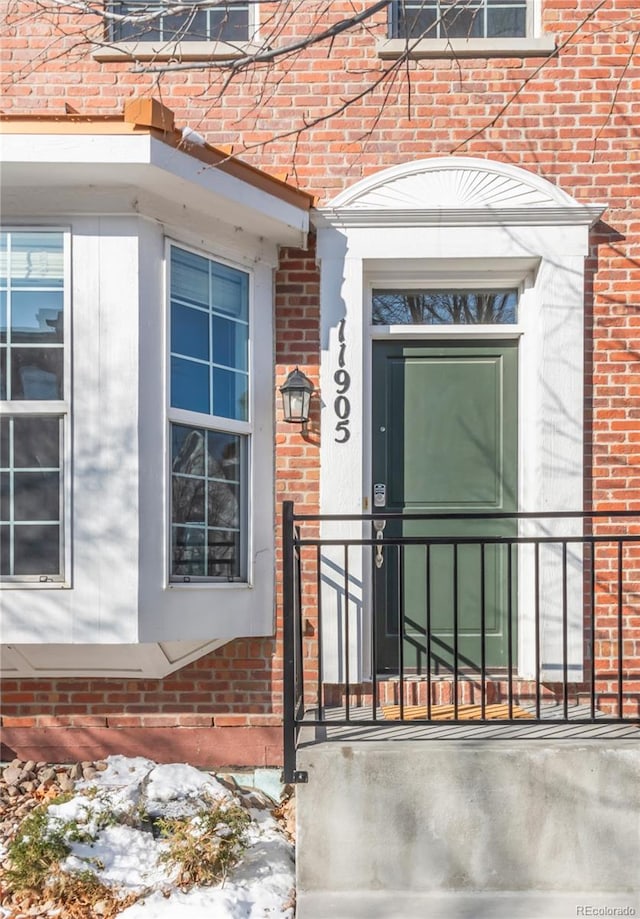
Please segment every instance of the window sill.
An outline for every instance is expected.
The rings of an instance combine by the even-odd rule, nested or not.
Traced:
[[[106,44],[92,52],[93,59],[102,62],[133,61],[209,61],[233,59],[256,53],[262,47],[254,42],[236,43],[197,41],[176,42],[164,41],[126,41]]]
[[[407,52],[410,59],[461,58],[528,57],[548,57],[556,51],[555,37],[545,36],[540,38],[434,39],[410,40],[404,39],[390,39],[379,41],[376,47],[378,57],[385,59],[397,59]]]

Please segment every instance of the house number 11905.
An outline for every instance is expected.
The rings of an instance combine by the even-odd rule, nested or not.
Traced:
[[[346,394],[350,388],[351,380],[350,374],[345,368],[345,360],[346,344],[344,331],[346,320],[341,319],[338,330],[339,354],[338,359],[339,369],[334,372],[334,381],[337,385],[337,395],[334,401],[334,410],[338,420],[335,429],[338,434],[334,439],[338,443],[346,443],[351,436],[350,427],[350,402]]]

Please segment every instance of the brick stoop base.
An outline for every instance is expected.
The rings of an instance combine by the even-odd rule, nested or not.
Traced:
[[[203,768],[277,766],[282,765],[282,729],[280,716],[271,714],[156,714],[116,714],[112,715],[84,715],[17,717],[5,716],[2,720],[2,758],[52,762],[57,763],[100,760],[109,755],[145,756],[159,763],[186,762]]]

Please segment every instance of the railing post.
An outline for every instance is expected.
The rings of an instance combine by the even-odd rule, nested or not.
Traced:
[[[284,783],[293,783],[295,779],[296,759],[296,736],[295,713],[296,700],[295,621],[296,610],[295,605],[294,554],[294,505],[292,501],[284,501],[282,515],[283,575],[283,703]]]

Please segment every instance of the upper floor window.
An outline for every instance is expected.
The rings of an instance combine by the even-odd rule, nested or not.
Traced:
[[[184,248],[173,245],[170,251],[170,361],[171,483],[171,549],[170,578],[175,581],[207,580],[239,580],[247,578],[247,493],[250,428],[249,417],[249,274]]]
[[[174,41],[245,42],[249,40],[250,22],[250,3],[233,0],[209,8],[201,3],[185,3],[177,5],[166,0],[109,0],[108,7],[114,18],[110,18],[110,39],[115,42],[134,41]]]
[[[38,580],[61,579],[63,572],[63,445],[64,424],[67,413],[64,372],[66,275],[65,234],[59,231],[12,230],[0,233],[0,575],[3,579]]]
[[[428,39],[511,38],[527,36],[527,0],[395,0],[391,7],[391,35],[397,38]]]

